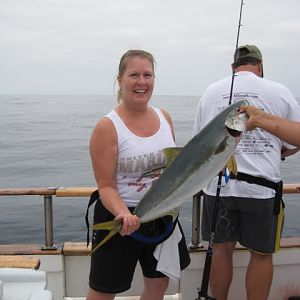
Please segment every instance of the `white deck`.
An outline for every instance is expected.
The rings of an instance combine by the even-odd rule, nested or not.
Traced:
[[[70,243],[65,245],[64,249],[68,249],[52,255],[39,253],[34,256],[39,258],[41,262],[39,270],[47,272],[47,289],[51,291],[54,296],[54,300],[84,300],[88,287],[88,279],[90,258],[84,244]],[[288,245],[274,255],[274,266],[275,268],[272,287],[269,300],[282,300],[286,299],[290,296],[300,296],[300,239],[293,239],[290,243],[287,238]],[[188,300],[196,299],[198,295],[198,289],[201,285],[203,268],[205,260],[205,251],[197,251],[191,253],[191,263],[188,268],[183,271],[181,279],[178,284],[171,284],[164,299]],[[237,300],[246,299],[244,284],[245,271],[249,258],[248,250],[239,249],[234,252],[234,276],[228,300]],[[138,299],[142,289],[142,277],[140,268],[138,267],[135,274],[132,288],[128,291],[118,295],[117,299],[128,300],[133,300]],[[0,247],[0,254],[7,250]],[[20,254],[20,248],[14,250]],[[29,254],[30,249],[26,249],[26,254]],[[33,253],[38,251],[32,251]]]

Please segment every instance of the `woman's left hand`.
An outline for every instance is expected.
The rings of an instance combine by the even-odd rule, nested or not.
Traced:
[[[123,236],[124,235],[130,235],[130,234],[138,229],[140,225],[140,219],[136,216],[130,213],[126,214],[121,214],[117,215],[115,219],[122,219],[123,223],[122,227],[119,233]]]

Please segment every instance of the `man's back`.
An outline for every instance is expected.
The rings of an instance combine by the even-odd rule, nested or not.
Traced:
[[[232,101],[233,102],[243,99],[247,99],[251,105],[254,105],[266,111],[284,118],[295,120],[299,120],[300,116],[298,104],[288,89],[282,85],[272,81],[261,78],[249,71],[243,71],[235,73]],[[277,183],[280,179],[281,147],[294,148],[262,129],[257,129],[250,132],[245,132],[237,148],[236,157],[239,171],[250,175],[262,177]],[[198,113],[195,125],[194,132],[198,132],[207,123],[218,113],[228,106],[231,82],[231,76],[211,84],[202,96],[198,108]],[[274,191],[265,187],[249,185],[245,182],[239,181],[232,181],[225,185],[221,192],[224,196],[228,195],[240,197],[251,196],[258,198],[266,198],[274,196]],[[210,195],[214,195],[216,190],[216,180],[215,178],[205,191]]]

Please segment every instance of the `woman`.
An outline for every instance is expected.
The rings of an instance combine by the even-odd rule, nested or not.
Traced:
[[[161,165],[163,156],[161,151],[163,148],[175,146],[174,139],[174,130],[169,113],[149,105],[154,85],[154,58],[150,53],[140,50],[129,50],[122,56],[119,66],[118,82],[119,86],[118,99],[119,105],[102,119],[97,124],[92,134],[90,144],[90,153],[95,177],[101,201],[97,203],[95,209],[100,209],[102,218],[96,221],[101,222],[113,219],[122,219],[123,223],[120,233],[115,236],[92,254],[90,277],[90,288],[86,300],[107,300],[114,299],[116,293],[122,292],[130,288],[136,264],[138,260],[143,270],[144,280],[144,289],[141,296],[141,300],[162,300],[168,286],[169,278],[156,270],[157,262],[153,256],[154,246],[137,241],[128,235],[139,229],[140,223],[139,218],[131,213],[137,204],[159,175],[144,178],[141,174],[157,165]],[[179,244],[181,270],[185,268],[190,261],[185,242],[184,236]],[[103,232],[95,231],[93,237],[93,248],[103,237]]]
[[[249,118],[247,122],[247,129],[252,130],[258,127],[263,129],[267,131],[288,143],[297,147],[300,147],[300,122],[293,121],[281,118],[277,116],[267,113],[260,109],[254,106],[243,106],[240,108],[240,112],[245,112]]]

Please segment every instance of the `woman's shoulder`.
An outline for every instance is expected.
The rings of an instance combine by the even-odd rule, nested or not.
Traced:
[[[96,133],[98,135],[104,136],[109,135],[115,131],[115,128],[111,119],[106,115],[97,122],[94,128],[94,133]]]
[[[169,124],[174,141],[175,139],[174,127],[173,124],[172,119],[170,115],[166,110],[159,108],[155,108],[157,113],[167,121],[166,125],[167,124]]]
[[[151,106],[154,111],[159,114],[161,114],[165,117],[169,119],[171,118],[169,113],[164,109],[154,106]]]
[[[164,109],[160,109],[160,110],[165,118],[166,118],[169,123],[171,121],[171,117],[169,113],[165,110]]]

